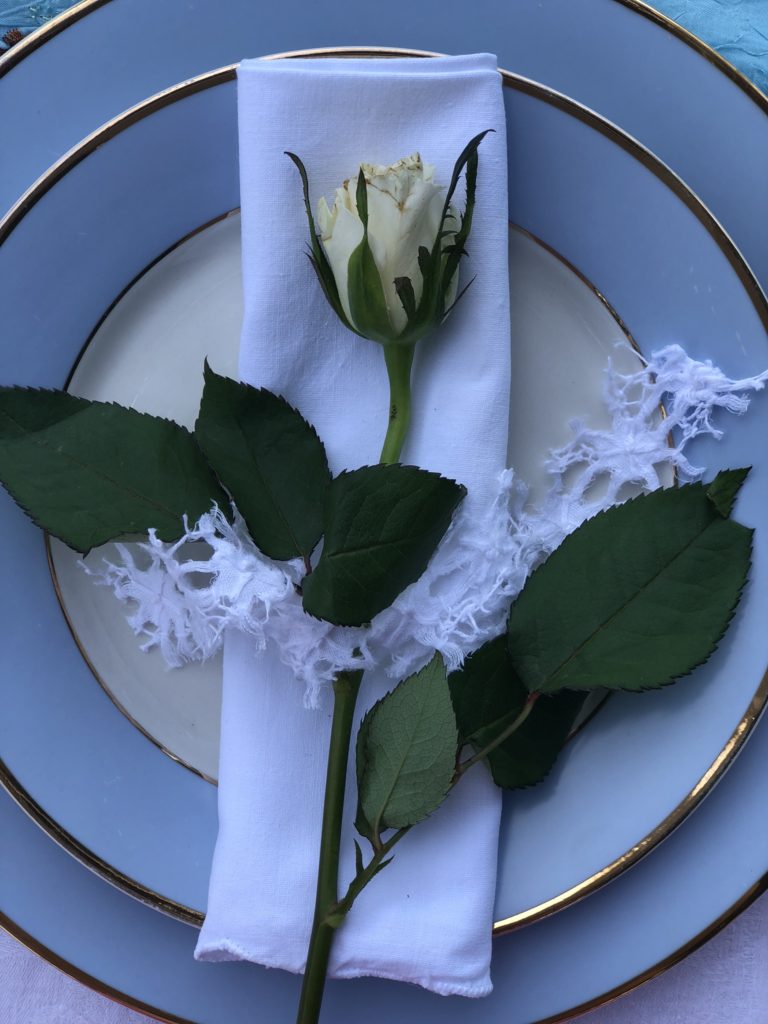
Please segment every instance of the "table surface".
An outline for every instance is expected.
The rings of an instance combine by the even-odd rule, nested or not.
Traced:
[[[704,946],[675,967],[623,997],[580,1018],[586,1024],[768,1024],[768,898],[767,894]],[[111,1001],[65,976],[0,930],[0,1020],[5,1024],[143,1024],[150,1018]],[[705,40],[768,93],[768,0],[655,0],[653,6]],[[0,0],[0,53],[30,31],[70,6],[69,0]]]

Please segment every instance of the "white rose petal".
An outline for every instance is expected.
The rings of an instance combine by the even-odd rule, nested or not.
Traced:
[[[322,241],[337,284],[340,300],[346,315],[351,319],[349,302],[347,268],[350,255],[363,239],[363,225],[356,212],[351,212],[348,208],[337,201],[327,218],[330,225],[330,231],[327,236],[321,224],[322,210],[318,209],[318,220],[322,235]]]
[[[432,250],[440,225],[444,200],[444,190],[434,182],[434,167],[422,163],[420,155],[415,153],[390,166],[361,164],[367,185],[369,243],[381,278],[393,334],[399,334],[407,325],[407,319],[394,284],[396,277],[407,277],[411,280],[417,304],[422,293],[422,279],[418,264],[418,253],[420,246]],[[330,210],[324,197],[318,204],[317,218],[322,240],[339,292],[340,299],[346,315],[350,317],[348,289],[348,265],[350,256],[363,238],[363,227],[357,212],[355,195],[357,182],[356,178],[347,180],[336,192],[333,206]],[[446,306],[455,298],[458,274],[454,278]]]

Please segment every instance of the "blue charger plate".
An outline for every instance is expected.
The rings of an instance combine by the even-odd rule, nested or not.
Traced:
[[[5,308],[0,380],[34,386],[61,386],[92,327],[133,278],[174,242],[236,206],[239,198],[234,70],[228,69],[185,83],[112,123],[72,155],[0,223],[0,307]],[[103,695],[61,617],[40,536],[7,496],[0,500],[0,525],[10,545],[9,576],[0,590],[0,617],[8,629],[0,727],[1,774],[58,825],[52,832],[109,879],[187,921],[203,915],[217,821],[212,787],[149,744]],[[714,358],[734,377],[748,377],[768,364],[768,308],[748,270],[710,215],[653,156],[584,108],[525,79],[506,76],[504,90],[509,127],[510,219],[573,264],[617,310],[642,351],[682,339],[692,353]],[[500,850],[496,913],[500,929],[529,922],[594,891],[647,852],[687,815],[732,759],[768,697],[768,639],[760,625],[766,612],[759,595],[768,592],[768,557],[757,537],[751,587],[722,649],[694,677],[651,695],[618,695],[601,715],[598,726],[580,731],[543,785],[507,800]],[[720,444],[701,445],[694,457],[709,466],[754,465],[753,473],[741,496],[739,513],[753,523],[768,502],[768,457],[755,430],[768,428],[768,405],[763,405]],[[564,414],[553,397],[549,417],[565,429]]]
[[[569,911],[565,914],[561,915],[561,918],[557,919],[557,922],[563,921],[564,922],[566,918],[570,918],[572,921],[572,917],[575,911],[571,910],[572,911]],[[148,970],[148,965],[144,965],[144,970],[142,973],[142,978],[144,974],[146,974],[147,980],[148,982],[148,980],[152,974],[152,970]],[[615,888],[620,889],[625,892],[627,889],[627,881],[623,881],[620,885]],[[490,1019],[490,1016],[478,1018],[467,1016],[460,1019],[467,1019],[465,1020],[474,1019]],[[597,903],[595,901],[599,898],[597,897],[593,897],[589,902],[589,906],[593,906],[593,905],[597,906]],[[492,1005],[488,1004],[486,1004],[488,1014],[492,1014],[496,1012],[492,1009]],[[534,930],[530,930],[526,931],[526,935],[532,935],[536,934],[537,930],[536,929]],[[643,953],[645,956],[649,951],[651,955],[656,955],[648,949],[644,947],[643,948]],[[670,929],[671,932],[676,938],[679,937],[676,932],[675,929]],[[597,984],[603,983],[606,979],[602,978],[604,979],[597,979]],[[646,869],[645,865],[642,866],[644,867],[639,868],[638,871],[645,871]],[[535,984],[530,987],[533,989],[536,995],[536,984]],[[589,988],[591,984],[592,980],[593,979],[590,979],[587,984],[588,989]],[[718,896],[719,900],[722,894],[720,890],[718,890]],[[690,824],[686,826],[686,830],[690,829],[691,825]],[[546,926],[538,926],[538,929],[542,929]],[[564,997],[566,999],[570,996],[566,994]],[[689,932],[689,930],[686,925],[686,932]],[[673,842],[672,840],[673,843],[677,841],[677,836]],[[696,815],[696,821],[700,815]],[[624,966],[619,970],[625,970]],[[634,874],[638,872],[633,872],[633,876],[632,876],[634,879]],[[548,928],[550,924],[556,924],[554,923],[548,923]],[[569,983],[568,979],[564,979],[564,981],[568,981],[568,985]],[[690,934],[688,934],[688,938],[691,938]],[[497,959],[502,954],[498,954]],[[504,943],[500,944],[500,948],[501,948],[503,944]],[[518,999],[518,1005],[521,999]],[[219,1019],[217,1018],[213,1018],[213,1017],[209,1019]],[[504,942],[510,941],[508,940],[504,940]],[[187,983],[190,979],[186,979]],[[607,987],[611,987],[609,983]],[[221,1006],[224,1006],[223,1002],[222,1002]],[[568,1005],[566,1001],[564,1005]],[[754,864],[749,866],[754,867]],[[600,899],[604,898],[601,895]],[[233,1018],[226,1018],[229,1019],[235,1019]],[[114,0],[115,3],[118,0]],[[220,994],[216,997],[220,997]],[[41,896],[42,894],[42,889],[41,891]],[[167,998],[167,994],[166,992],[166,996]],[[589,995],[586,997],[590,997]],[[526,1000],[522,1000],[523,1002]],[[430,1018],[426,1018],[424,1019],[428,1019]],[[569,1005],[572,1005],[572,1001],[571,1004]],[[493,1001],[496,1002],[496,1000]],[[202,1016],[201,1019],[203,1019]],[[699,812],[702,813],[704,812]],[[668,848],[669,850],[669,845]],[[665,854],[666,856],[666,851]],[[740,861],[739,864],[741,863]],[[568,974],[570,973],[569,971]],[[567,989],[567,984],[566,987]],[[166,1005],[168,1004],[163,1004]]]

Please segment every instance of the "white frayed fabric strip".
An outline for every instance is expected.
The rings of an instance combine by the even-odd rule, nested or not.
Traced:
[[[259,650],[273,642],[281,660],[306,687],[306,704],[316,706],[320,690],[340,669],[381,667],[391,678],[401,678],[422,667],[437,650],[451,671],[484,642],[502,632],[510,601],[519,593],[530,571],[584,520],[615,503],[628,486],[649,491],[661,486],[661,467],[673,467],[683,480],[697,479],[703,470],[690,464],[683,451],[691,439],[702,434],[722,436],[711,420],[716,408],[740,415],[749,407],[748,392],[762,389],[768,374],[732,381],[711,363],[692,360],[678,344],[656,351],[644,368],[631,375],[619,375],[609,363],[603,396],[612,418],[610,430],[594,430],[578,420],[572,424],[572,441],[548,457],[552,486],[540,507],[526,507],[527,490],[510,469],[500,474],[494,499],[482,509],[460,510],[424,574],[366,628],[335,627],[304,614],[296,586],[303,573],[302,562],[273,563],[256,549],[237,513],[231,524],[218,508],[211,511],[173,544],[164,543],[151,533],[147,543],[118,546],[122,562],[89,571],[130,605],[129,621],[144,649],[158,647],[170,666],[208,658],[221,647],[226,630],[248,634]],[[666,401],[666,419],[658,414],[661,401]]]

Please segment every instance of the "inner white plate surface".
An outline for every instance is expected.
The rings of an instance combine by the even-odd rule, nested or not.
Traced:
[[[70,391],[91,399],[112,400],[193,426],[203,385],[202,368],[206,357],[217,372],[236,377],[242,305],[239,214],[234,213],[189,238],[151,268],[120,299],[93,336],[72,376]],[[609,358],[622,372],[637,370],[640,357],[629,345],[619,323],[598,294],[563,261],[520,230],[511,229],[509,245],[512,334],[512,383],[508,462],[530,486],[533,500],[547,489],[547,478],[542,464],[548,451],[568,440],[570,419],[583,416],[598,428],[610,424],[601,399],[603,373]],[[116,597],[84,574],[79,557],[55,539],[50,546],[62,602],[75,636],[96,677],[134,723],[175,758],[214,781],[217,775],[221,689],[221,657],[169,671],[158,651],[142,653]],[[88,555],[87,564],[95,566],[115,555],[111,544]],[[365,343],[350,336],[350,345]]]

